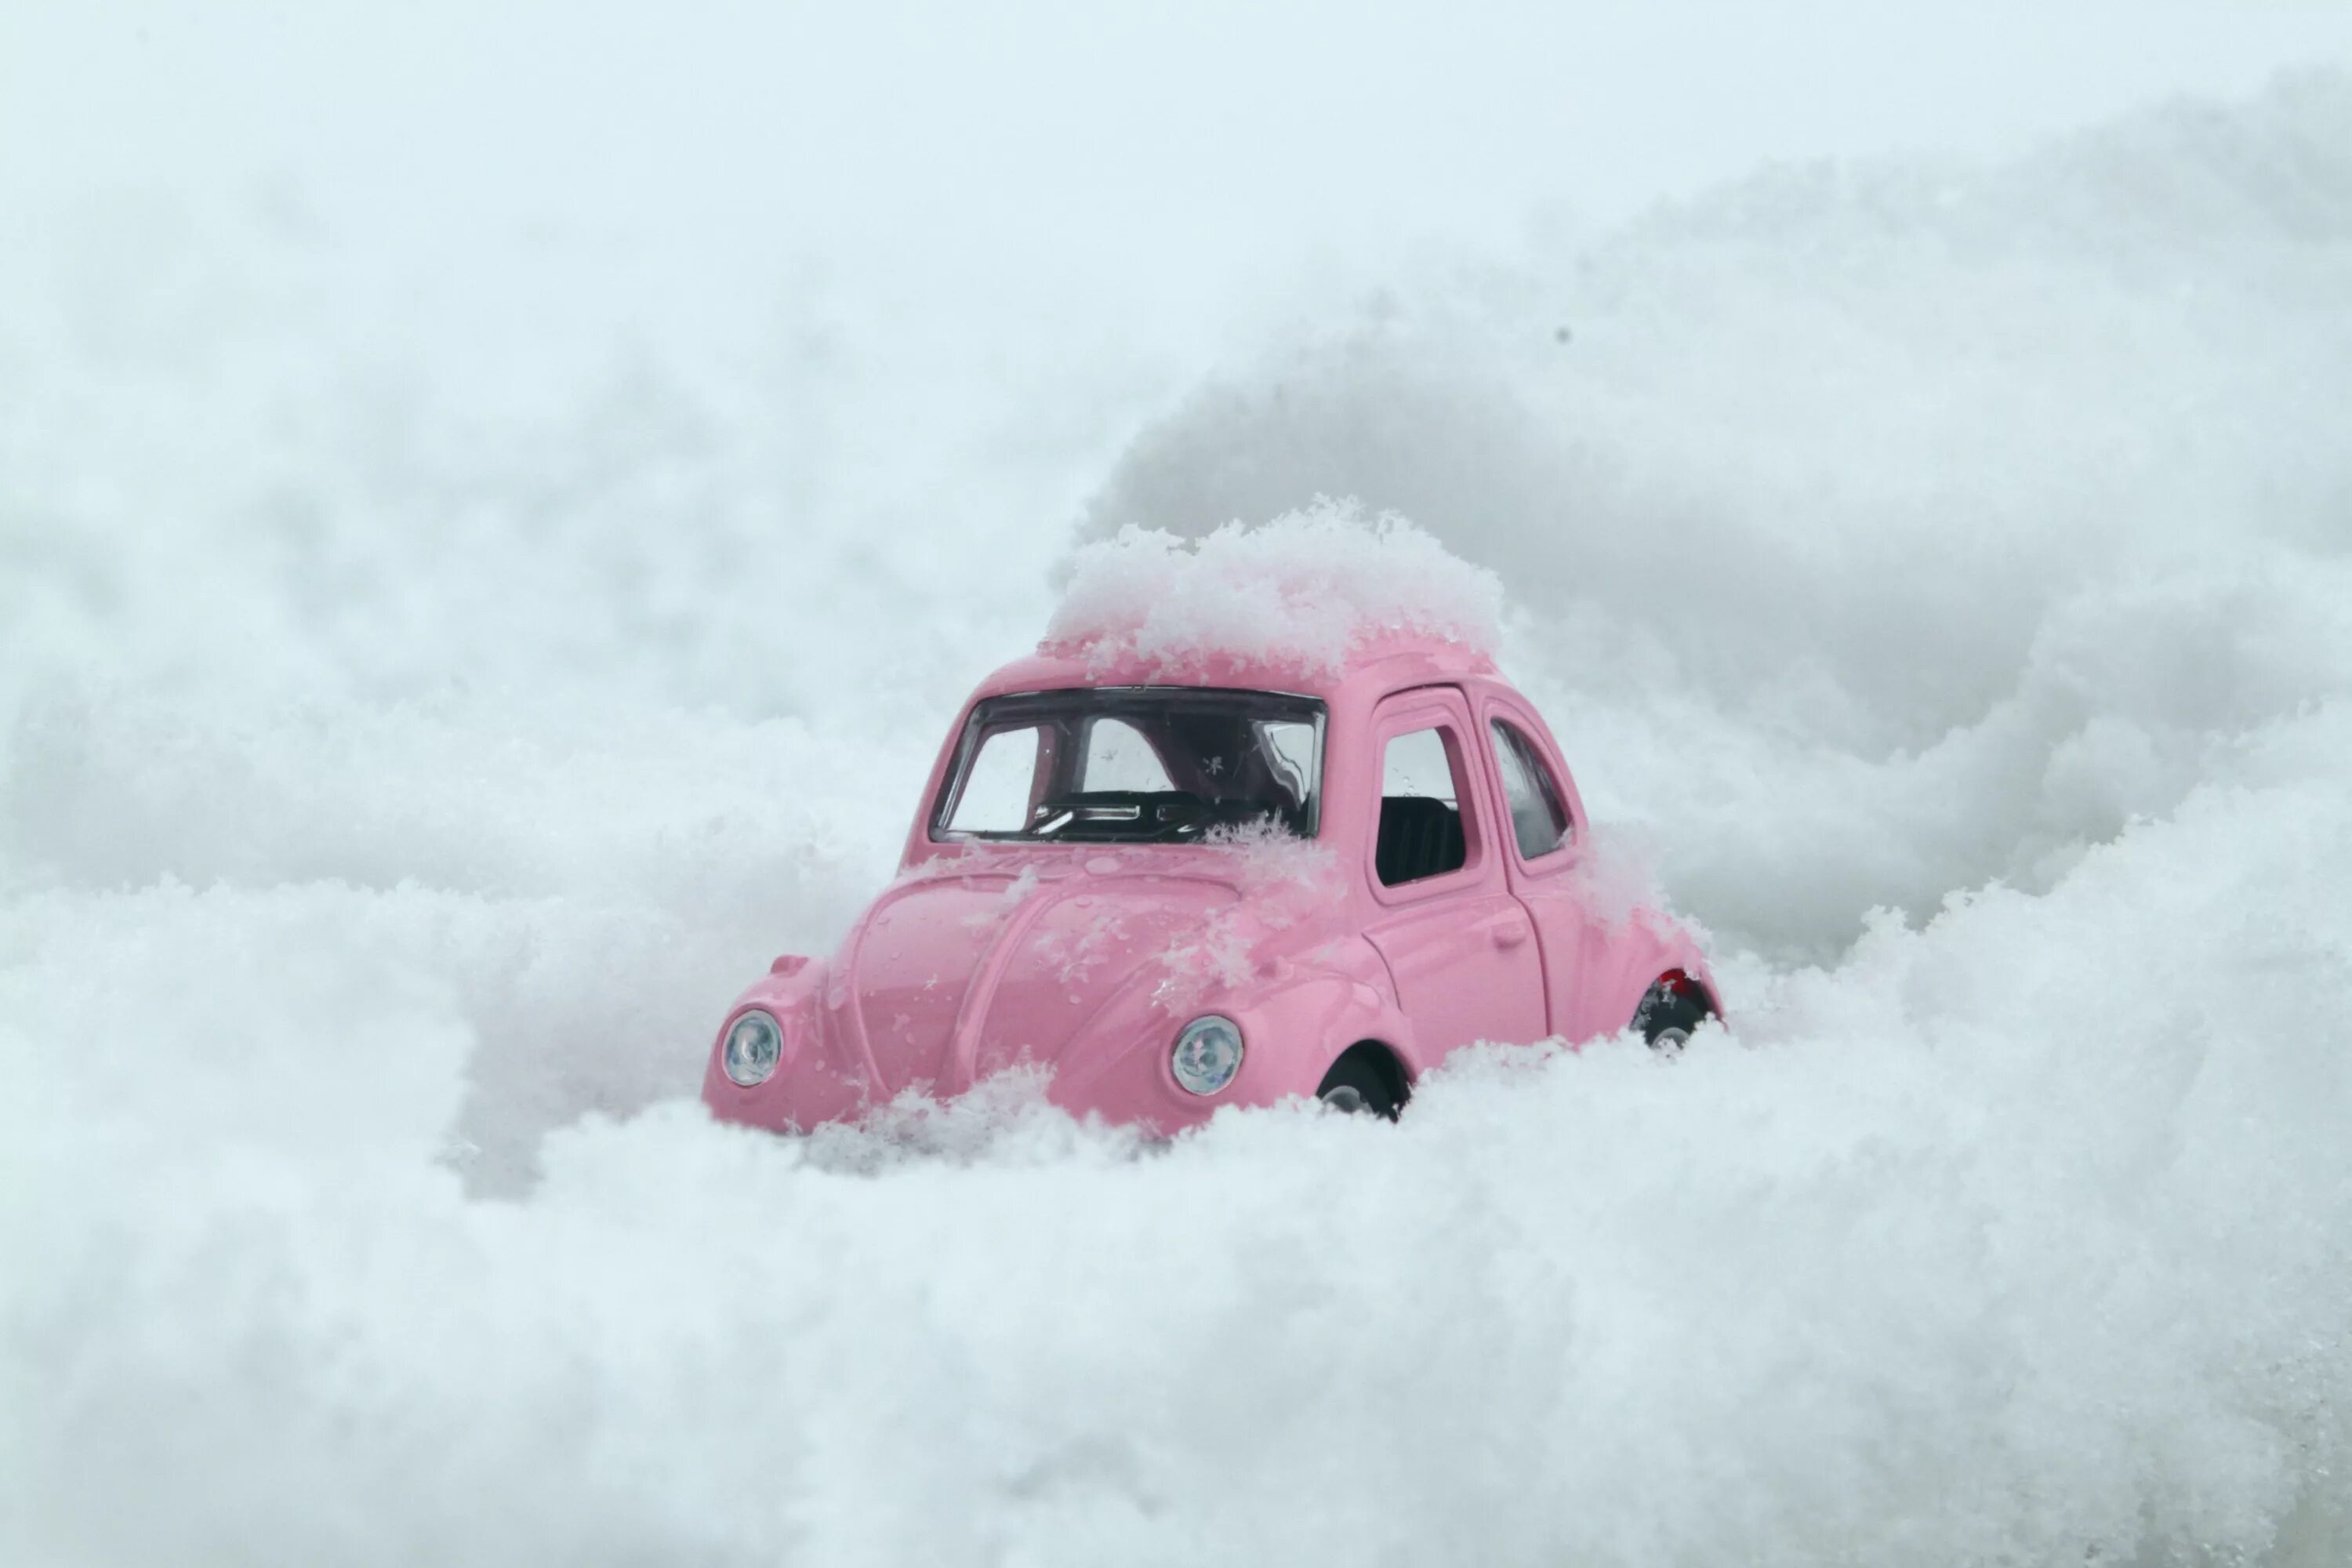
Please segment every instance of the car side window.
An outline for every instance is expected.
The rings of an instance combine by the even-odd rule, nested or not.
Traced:
[[[1041,741],[1041,730],[1034,724],[991,731],[983,735],[946,826],[951,833],[1018,833],[1026,826],[1032,806]]]
[[[1383,885],[1394,886],[1446,874],[1466,865],[1466,844],[1461,815],[1464,788],[1442,730],[1433,726],[1392,736],[1387,742],[1383,753],[1381,805],[1375,852],[1375,870]]]
[[[1570,824],[1560,793],[1540,752],[1532,740],[1510,723],[1496,719],[1490,725],[1495,752],[1521,858],[1530,860],[1559,851],[1570,838]]]

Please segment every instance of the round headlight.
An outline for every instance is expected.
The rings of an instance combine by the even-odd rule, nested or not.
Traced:
[[[782,1028],[772,1016],[760,1008],[746,1009],[729,1028],[722,1050],[722,1066],[729,1078],[739,1086],[749,1088],[763,1083],[776,1069],[782,1055]]]
[[[1206,1096],[1215,1094],[1230,1084],[1239,1069],[1244,1050],[1240,1027],[1229,1018],[1208,1015],[1189,1024],[1178,1036],[1171,1056],[1172,1071],[1179,1084],[1192,1094]]]

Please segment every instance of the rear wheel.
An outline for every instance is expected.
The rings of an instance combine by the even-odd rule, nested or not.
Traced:
[[[1661,976],[1649,989],[1637,1008],[1632,1025],[1653,1048],[1667,1056],[1680,1052],[1700,1023],[1714,1015],[1704,989],[1684,971],[1676,970]]]
[[[1378,1047],[1359,1046],[1341,1055],[1326,1074],[1317,1092],[1320,1102],[1332,1110],[1351,1114],[1373,1114],[1395,1121],[1406,1096],[1400,1071]]]

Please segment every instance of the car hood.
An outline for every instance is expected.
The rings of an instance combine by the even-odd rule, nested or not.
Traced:
[[[1301,908],[1327,896],[1310,862],[1266,876],[1262,858],[1197,848],[1180,855],[1111,854],[1048,861],[984,858],[939,863],[903,879],[877,900],[832,963],[824,1004],[835,1038],[861,1047],[881,1092],[891,1095],[913,1086],[949,1095],[990,1074],[1023,1063],[1054,1064],[1088,1035],[1092,1020],[1122,1001],[1142,1000],[1173,1025],[1192,1016],[1223,986],[1240,984],[1302,931]]]

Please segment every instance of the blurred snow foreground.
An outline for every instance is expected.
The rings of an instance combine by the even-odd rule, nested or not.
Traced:
[[[619,375],[593,404],[451,400],[473,323],[374,335],[356,305],[259,342],[214,334],[221,286],[280,268],[321,300],[369,275],[329,243],[181,233],[168,278],[90,274],[34,244],[1,255],[0,510],[0,1561],[12,1563],[2342,1563],[2352,1546],[2352,85],[2319,77],[2234,109],[2169,110],[1983,173],[1892,166],[1824,183],[1769,175],[1540,268],[1428,286],[1205,390],[1125,449],[1085,453],[1102,520],[1198,533],[1332,493],[1417,514],[1437,537],[1316,508],[1273,529],[1081,549],[1055,629],[1147,640],[1278,637],[1319,658],[1365,605],[1469,627],[1548,708],[1598,814],[1716,933],[1738,1028],[1665,1065],[1633,1045],[1496,1047],[1425,1086],[1398,1127],[1275,1110],[1157,1148],[1054,1116],[1024,1081],[799,1142],[714,1129],[689,1100],[719,1005],[776,950],[822,951],[888,870],[920,775],[963,684],[1036,631],[1058,537],[1028,522],[1080,458],[973,472],[950,525],[844,458],[816,485],[761,466],[768,394],[691,356]],[[858,543],[878,518],[937,551],[937,577],[894,575]],[[1300,577],[1298,550],[1376,527],[1386,545]],[[936,429],[935,455],[998,449]]]

